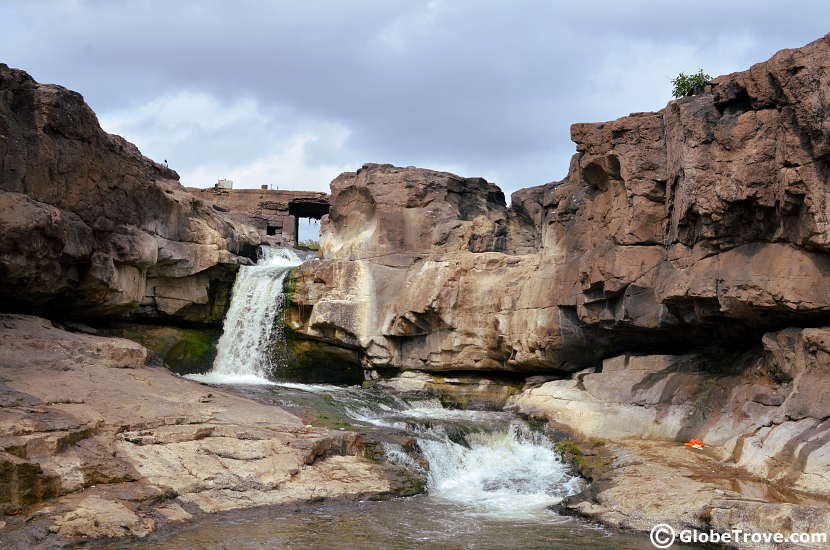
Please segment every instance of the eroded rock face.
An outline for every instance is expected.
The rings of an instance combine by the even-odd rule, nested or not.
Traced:
[[[165,369],[144,366],[149,351],[131,340],[65,332],[42,318],[20,315],[0,315],[0,514],[8,524],[0,532],[5,548],[52,548],[93,538],[143,536],[168,523],[185,521],[201,514],[261,505],[271,505],[320,498],[354,498],[396,493],[409,482],[397,467],[370,461],[362,456],[363,444],[360,433],[305,426],[299,418],[274,405],[260,403],[230,392],[177,377]]]
[[[497,186],[481,178],[464,178],[448,173],[409,167],[404,168],[387,165],[366,164],[355,173],[343,173],[331,182],[331,203],[338,207],[331,208],[327,226],[321,232],[321,248],[324,257],[356,259],[374,258],[384,256],[415,258],[450,252],[525,251],[532,249],[533,239],[524,233],[526,228],[531,234],[534,226],[528,216],[521,219],[506,207],[503,193]],[[507,231],[511,225],[518,227],[517,231]]]
[[[616,473],[608,486],[573,507],[587,515],[636,529],[650,528],[664,512],[678,525],[742,526],[773,531],[789,516],[806,531],[826,528],[827,514],[822,499],[830,494],[830,427],[828,329],[830,322],[827,206],[830,172],[830,34],[802,48],[784,51],[746,71],[713,79],[700,95],[673,100],[661,112],[633,114],[607,123],[575,124],[570,131],[577,148],[566,179],[515,193],[509,209],[493,199],[492,185],[426,171],[367,165],[334,181],[330,219],[323,226],[323,259],[301,265],[291,277],[287,323],[309,337],[361,350],[365,368],[396,389],[449,393],[436,382],[440,377],[547,374],[560,380],[536,380],[508,400],[517,411],[546,419],[578,437],[615,443],[617,462],[635,481],[624,483]],[[716,484],[693,479],[695,466],[673,474],[671,461],[659,462],[647,446],[656,440],[671,458],[687,450],[678,444],[692,438],[704,439],[710,463],[726,470],[718,476],[746,479],[748,488],[723,490]],[[685,493],[672,507],[653,507],[653,495],[640,487],[653,463],[667,473],[660,494]],[[753,494],[753,482],[768,490],[772,484],[823,495],[816,506],[803,504],[802,495],[782,500]],[[452,190],[462,182],[466,195],[461,208]]]
[[[134,145],[101,129],[96,117],[80,95],[56,85],[38,84],[26,73],[0,64],[0,197],[0,295],[5,309],[74,317],[128,316],[215,324],[221,321],[237,265],[244,262],[260,239],[252,228],[233,222],[183,189],[175,172],[142,156]]]
[[[680,355],[624,355],[604,360],[600,369],[590,369],[566,379],[547,382],[537,387],[528,387],[520,394],[511,398],[510,407],[523,413],[542,417],[585,439],[623,440],[629,438],[660,439],[678,441],[701,439],[714,448],[720,459],[769,481],[783,483],[793,489],[830,495],[830,454],[827,373],[830,369],[830,328],[804,329],[791,328],[764,335],[762,349],[739,354],[718,353]]]
[[[638,113],[607,123],[573,125],[571,133],[578,149],[565,180],[517,192],[506,209],[492,183],[418,169],[368,165],[333,181],[331,214],[322,229],[323,260],[303,265],[295,275],[291,326],[309,335],[362,348],[367,367],[430,370],[575,371],[622,352],[675,353],[716,343],[725,348],[745,348],[765,332],[792,326],[820,326],[830,321],[825,204],[830,174],[830,116],[825,95],[830,64],[830,36],[801,48],[783,51],[747,71],[713,79],[702,94],[673,101],[659,113]]]
[[[612,463],[596,472],[590,490],[566,500],[563,506],[572,512],[612,526],[649,532],[656,524],[669,524],[679,533],[690,528],[703,532],[731,533],[737,529],[748,535],[763,533],[782,533],[785,537],[792,533],[825,533],[830,527],[830,514],[824,498],[812,496],[783,487],[778,487],[722,463],[706,451],[691,451],[684,447],[663,442],[627,440],[604,442],[601,454],[614,459]],[[825,548],[828,544],[820,541],[789,543],[744,540],[742,534],[728,544],[729,548],[775,550],[782,548]]]

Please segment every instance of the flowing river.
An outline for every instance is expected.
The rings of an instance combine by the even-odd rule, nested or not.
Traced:
[[[343,420],[358,430],[387,430],[416,437],[418,452],[416,457],[394,442],[382,443],[387,460],[427,475],[425,495],[381,501],[322,503],[238,511],[215,516],[165,536],[155,535],[148,541],[110,547],[136,550],[371,549],[434,549],[439,550],[552,549],[644,550],[653,548],[646,537],[604,528],[561,514],[554,509],[561,499],[584,488],[585,484],[561,458],[542,430],[508,413],[445,409],[435,400],[406,401],[393,395],[357,387],[314,386],[279,382],[271,385],[236,387],[238,391],[258,400],[271,402],[287,408],[304,407],[324,411],[327,421],[343,426]]]
[[[417,442],[416,448],[404,449],[398,437],[379,438],[384,460],[397,464],[426,479],[425,495],[381,501],[321,503],[240,511],[218,515],[170,533],[153,535],[149,540],[109,547],[138,550],[355,549],[537,549],[653,549],[647,537],[606,529],[556,512],[559,501],[586,488],[585,482],[565,463],[543,430],[509,413],[446,409],[437,400],[425,398],[407,400],[381,391],[352,387],[295,384],[278,380],[278,365],[273,364],[273,345],[279,345],[282,282],[288,270],[303,260],[292,251],[265,249],[258,265],[240,269],[213,370],[205,375],[188,375],[198,381],[227,384],[249,397],[293,410],[313,409],[319,422],[333,427],[404,436]]]

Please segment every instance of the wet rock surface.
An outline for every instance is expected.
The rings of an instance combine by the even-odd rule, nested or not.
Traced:
[[[764,478],[748,475],[745,471],[724,465],[714,454],[664,442],[630,440],[605,443],[601,452],[608,458],[605,466],[594,470],[592,484],[588,490],[565,501],[561,508],[576,514],[611,526],[648,532],[657,524],[669,524],[677,533],[685,529],[723,533],[739,530],[745,533],[827,533],[830,528],[830,500],[772,485]],[[763,543],[742,541],[730,547],[774,549],[826,548],[826,543]]]

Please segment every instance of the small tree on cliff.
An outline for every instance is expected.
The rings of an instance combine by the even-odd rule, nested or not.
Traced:
[[[672,79],[674,97],[690,96],[702,92],[704,84],[712,78],[709,74],[704,73],[701,68],[696,74],[688,75],[681,72],[676,78]]]

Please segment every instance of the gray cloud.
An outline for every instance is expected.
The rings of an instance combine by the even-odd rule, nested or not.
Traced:
[[[611,119],[635,111],[661,109],[670,98],[670,78],[679,71],[694,71],[700,66],[712,75],[741,70],[785,47],[797,47],[826,33],[830,12],[827,2],[778,3],[738,2],[592,2],[513,1],[509,2],[380,0],[340,2],[133,2],[129,4],[99,1],[21,2],[0,4],[2,62],[26,69],[39,81],[60,83],[84,94],[108,130],[124,135],[154,159],[168,158],[187,184],[208,185],[217,177],[232,176],[244,187],[273,183],[282,187],[324,189],[335,174],[368,161],[423,166],[488,177],[509,191],[563,177],[574,148],[568,137],[570,123]]]

